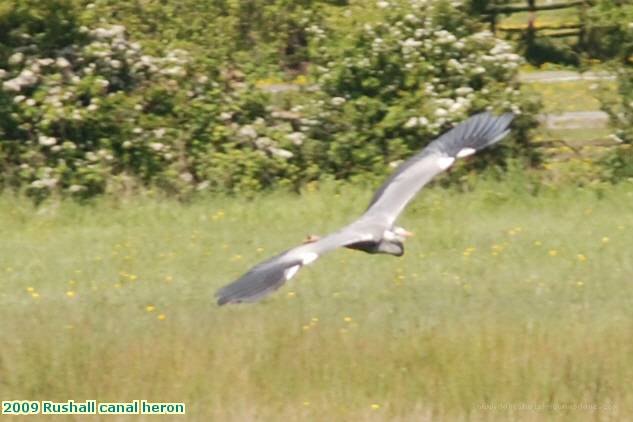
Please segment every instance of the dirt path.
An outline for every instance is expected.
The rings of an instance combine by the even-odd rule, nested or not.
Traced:
[[[571,129],[594,128],[600,128],[605,127],[608,123],[609,117],[605,112],[596,110],[594,111],[587,111],[567,112],[559,114],[540,114],[539,119],[544,126],[548,129]]]
[[[608,123],[608,116],[605,112],[598,110],[588,110],[586,111],[565,112],[560,114],[543,114],[539,115],[539,119],[543,125],[548,129],[571,129],[594,128],[604,128]],[[519,74],[519,80],[524,83],[554,83],[578,81],[592,81],[611,80],[615,79],[614,75],[604,72],[587,72],[583,73],[570,71],[539,71],[537,72],[523,73]]]
[[[538,72],[519,73],[519,80],[524,83],[552,83],[576,81],[614,80],[615,76],[606,72],[593,72],[589,71],[584,73],[569,71],[536,71]]]

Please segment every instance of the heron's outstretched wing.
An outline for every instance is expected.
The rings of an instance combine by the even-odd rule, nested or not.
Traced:
[[[325,253],[338,247],[362,241],[370,241],[375,237],[370,231],[364,230],[361,225],[354,223],[313,243],[305,244],[284,252],[256,265],[238,279],[218,290],[215,295],[220,306],[229,303],[255,302],[275,291],[296,274],[301,267],[311,263]]]
[[[496,117],[487,111],[471,117],[433,141],[419,153],[401,164],[396,170],[383,184],[374,195],[365,214],[369,216],[374,215],[384,217],[392,224],[416,193],[436,175],[450,167],[457,158],[469,156],[482,149],[501,140],[509,133],[508,127],[514,116],[511,112]]]

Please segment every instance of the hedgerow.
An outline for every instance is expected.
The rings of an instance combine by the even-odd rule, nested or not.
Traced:
[[[265,12],[288,11],[281,35],[250,35],[250,46],[239,32],[240,13],[223,15],[215,3],[201,11],[188,2],[181,4],[185,17],[200,13],[226,28],[228,34],[200,32],[200,19],[189,23],[175,16],[179,8],[170,2],[164,11],[150,1],[143,24],[130,6],[120,6],[105,0],[87,4],[61,0],[46,2],[15,0],[10,8],[0,11],[0,183],[42,199],[53,192],[80,197],[153,188],[182,195],[195,190],[246,192],[279,185],[296,187],[323,177],[347,178],[359,175],[378,175],[466,116],[481,110],[512,111],[518,115],[515,136],[493,155],[499,165],[509,157],[535,158],[527,142],[527,130],[534,125],[535,103],[523,96],[515,77],[521,60],[510,45],[492,36],[461,2],[409,0],[376,3],[382,19],[359,30],[341,33],[327,27],[315,2],[270,1]],[[279,69],[292,68],[298,62],[309,63],[311,72],[298,92],[270,95],[255,84],[263,69],[256,67],[263,45],[277,52]],[[300,33],[300,52],[287,52],[290,33]],[[205,54],[201,41],[213,39],[218,50]],[[161,21],[155,16],[171,17],[160,30]]]

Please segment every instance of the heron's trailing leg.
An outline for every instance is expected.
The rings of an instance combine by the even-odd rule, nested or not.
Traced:
[[[303,242],[303,244],[308,244],[313,243],[321,239],[320,235],[310,234],[308,235],[307,235]]]

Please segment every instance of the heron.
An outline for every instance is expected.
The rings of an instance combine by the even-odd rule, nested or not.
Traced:
[[[370,254],[390,254],[398,257],[404,255],[404,240],[413,234],[402,227],[395,225],[396,219],[421,188],[427,184],[434,176],[450,168],[457,159],[467,157],[503,139],[510,131],[509,126],[515,116],[510,112],[498,116],[488,112],[482,112],[474,115],[429,143],[424,149],[399,165],[374,194],[366,210],[359,218],[341,229],[324,237],[312,236],[304,243],[257,264],[235,281],[219,289],[215,294],[218,305],[247,302],[256,302],[272,293],[293,277],[303,267],[312,263],[324,254],[337,248],[342,247],[363,251]]]

